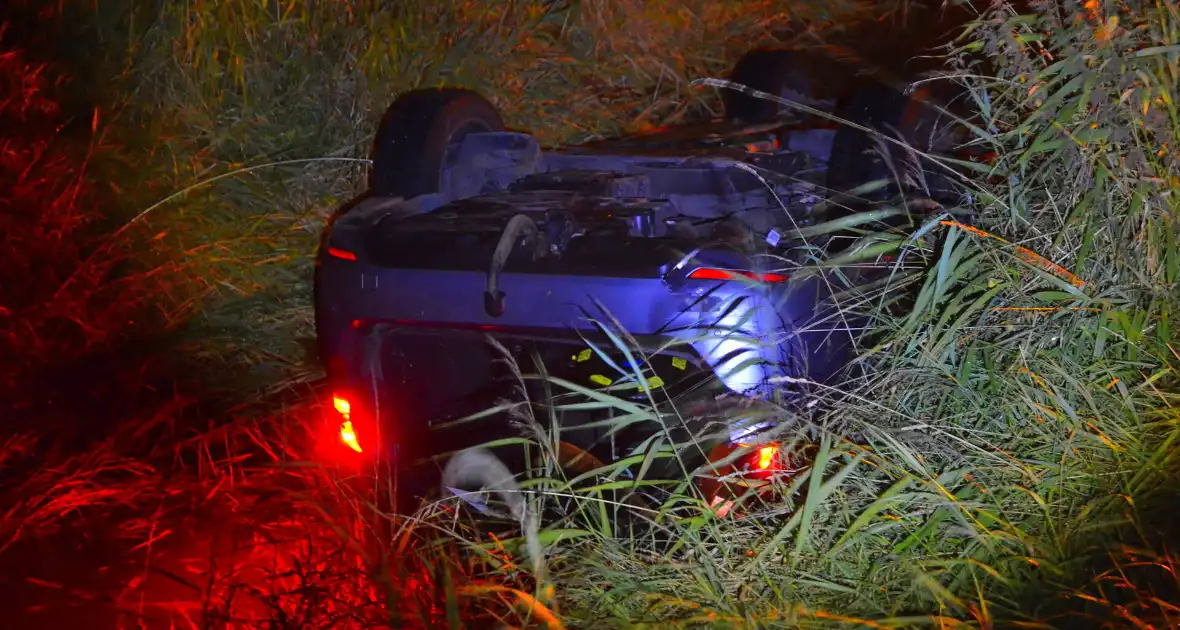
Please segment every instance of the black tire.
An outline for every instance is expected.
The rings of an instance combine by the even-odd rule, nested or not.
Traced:
[[[759,48],[747,52],[734,66],[728,78],[731,82],[823,110],[831,108],[826,103],[833,102],[842,90],[848,75],[838,63],[813,53],[779,48]],[[733,122],[758,123],[774,119],[786,107],[774,101],[756,97],[734,89],[725,89],[722,93],[726,119]]]
[[[476,93],[466,89],[446,88],[417,90],[403,94],[387,109],[377,132],[372,157],[371,186],[374,196],[411,198],[440,191],[442,164],[447,147],[469,133],[504,131],[505,126],[495,107]]]
[[[857,192],[856,197],[868,202],[882,202],[907,192],[916,192],[941,202],[951,201],[956,194],[948,179],[949,172],[925,158],[919,158],[906,149],[849,125],[841,125],[833,141],[827,175],[827,185],[831,194],[849,193],[881,179],[890,183],[869,192]],[[843,119],[904,143],[922,152],[937,155],[947,153],[953,144],[958,127],[945,109],[952,96],[944,90],[920,89],[909,95],[880,82],[870,82],[855,90],[841,106],[838,115]],[[911,170],[916,158],[920,167],[921,178],[916,189],[901,177]]]

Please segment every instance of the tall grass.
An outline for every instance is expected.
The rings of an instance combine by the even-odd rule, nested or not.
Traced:
[[[69,89],[53,79],[61,69],[51,62],[31,57],[11,42],[15,37],[8,23],[0,27],[0,78],[4,91],[0,101],[0,117],[8,130],[0,144],[2,175],[0,182],[0,228],[6,236],[0,274],[3,296],[0,300],[0,352],[15,359],[8,366],[36,369],[39,357],[75,351],[123,329],[122,322],[135,311],[133,295],[125,304],[112,303],[111,291],[99,292],[95,280],[108,273],[114,260],[79,271],[78,266],[85,256],[89,240],[102,230],[103,215],[85,212],[103,192],[85,177],[87,164],[100,152],[106,125],[96,110],[80,124],[72,124],[68,114],[62,112],[59,102]],[[5,370],[3,390],[20,382],[20,372]],[[73,291],[57,290],[72,273],[81,276]],[[66,133],[79,140],[65,140]]]

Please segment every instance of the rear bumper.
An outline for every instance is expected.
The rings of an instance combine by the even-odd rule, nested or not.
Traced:
[[[609,349],[613,344],[598,331],[593,320],[614,321],[651,351],[662,349],[665,362],[674,357],[683,372],[707,369],[689,345],[667,348],[676,338],[656,331],[667,327],[668,318],[653,315],[677,311],[676,298],[659,279],[609,278],[548,276],[539,274],[504,274],[501,285],[508,295],[505,312],[494,318],[484,310],[485,275],[479,272],[376,269],[361,263],[322,255],[317,266],[315,299],[317,340],[332,390],[348,396],[367,415],[378,414],[398,421],[385,423],[382,441],[402,444],[418,452],[434,452],[457,443],[465,447],[486,441],[486,431],[453,431],[448,445],[419,435],[428,422],[480,412],[495,405],[513,375],[504,361],[506,351],[524,365],[537,353],[547,371],[569,377],[580,385],[595,387],[593,361],[588,361],[588,338]],[[379,394],[390,409],[374,411]],[[608,314],[600,307],[603,303],[616,306]],[[473,436],[480,439],[467,444],[463,438]],[[616,371],[608,377],[613,381],[620,377]],[[488,339],[503,346],[498,350]]]
[[[316,268],[316,324],[321,356],[334,391],[345,393],[382,420],[373,429],[383,442],[420,456],[482,443],[499,436],[489,422],[457,430],[448,439],[426,430],[430,421],[481,412],[495,405],[503,391],[520,387],[501,360],[506,350],[518,361],[539,353],[546,370],[587,388],[605,385],[595,375],[613,382],[626,375],[607,366],[597,371],[576,358],[588,352],[587,337],[603,348],[613,349],[613,341],[601,335],[595,320],[626,331],[646,352],[672,365],[659,375],[672,394],[676,378],[687,374],[715,376],[732,392],[758,396],[771,392],[775,376],[795,376],[799,363],[811,363],[806,376],[821,380],[843,361],[838,338],[825,331],[796,333],[794,327],[815,317],[822,279],[796,287],[773,308],[758,308],[738,283],[714,283],[703,298],[700,290],[674,290],[661,279],[504,273],[500,285],[508,295],[502,316],[493,317],[484,310],[485,273],[473,271],[386,269],[322,254]],[[508,430],[503,437],[520,435],[519,428],[500,422]],[[622,356],[615,363],[629,372]],[[501,350],[488,343],[489,337],[501,344]],[[712,324],[713,330],[701,330],[702,323]],[[499,388],[482,388],[493,381]]]

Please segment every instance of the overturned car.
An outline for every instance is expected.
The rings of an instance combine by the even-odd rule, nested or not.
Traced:
[[[733,73],[753,90],[728,92],[724,119],[632,137],[546,151],[527,133],[508,131],[493,106],[477,94],[461,89],[420,90],[404,94],[389,108],[377,134],[370,192],[340,209],[328,224],[316,262],[315,295],[317,338],[338,413],[341,441],[359,456],[381,456],[397,473],[399,493],[416,498],[438,487],[437,455],[498,440],[505,445],[521,435],[521,413],[552,429],[560,444],[599,464],[640,453],[655,434],[698,432],[711,418],[729,417],[716,447],[747,449],[745,465],[762,471],[776,466],[775,449],[756,437],[778,421],[773,412],[813,383],[823,383],[844,369],[860,324],[839,307],[840,292],[874,280],[873,268],[832,269],[814,265],[819,252],[837,247],[839,238],[816,224],[864,210],[873,198],[919,188],[932,198],[951,189],[933,167],[916,179],[890,175],[889,155],[872,155],[878,132],[922,145],[924,154],[955,149],[957,138],[930,130],[948,128],[945,109],[927,92],[907,94],[875,81],[856,82],[839,98],[804,99],[809,83],[792,74],[791,51],[754,51]],[[625,419],[628,402],[657,410],[658,422]],[[806,106],[765,108],[755,90]],[[824,111],[855,117],[855,126],[836,125]],[[833,203],[832,190],[856,193]],[[896,210],[863,219],[897,218]],[[864,187],[876,178],[887,185]]]

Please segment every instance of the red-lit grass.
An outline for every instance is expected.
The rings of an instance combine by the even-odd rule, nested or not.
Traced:
[[[87,260],[117,217],[112,201],[112,186],[94,180],[93,165],[117,157],[107,144],[108,122],[99,110],[86,111],[82,121],[62,111],[54,98],[70,88],[70,79],[59,66],[30,59],[24,51],[7,46],[8,29],[0,24],[0,85],[5,86],[0,102],[0,122],[5,128],[0,144],[0,270],[0,398],[17,403],[30,392],[21,390],[47,367],[71,362],[96,349],[111,348],[159,321],[158,295],[176,282],[175,272],[184,265],[155,257],[149,245],[138,248],[132,260],[120,249],[112,255]]]
[[[185,264],[160,257],[140,231],[128,235],[136,247],[111,239],[120,217],[117,184],[96,180],[95,163],[119,159],[104,112],[93,110],[79,126],[57,104],[71,80],[62,69],[10,45],[6,26],[0,25],[0,195],[0,396],[6,411],[0,431],[0,564],[6,577],[6,627],[23,627],[25,609],[32,609],[29,624],[48,614],[48,625],[78,627],[121,614],[125,628],[143,620],[208,628],[228,620],[236,627],[262,626],[281,618],[298,627],[378,627],[388,624],[385,597],[357,545],[364,519],[355,504],[332,505],[357,494],[337,493],[328,471],[281,467],[271,458],[288,457],[299,432],[294,414],[286,431],[260,438],[266,420],[192,432],[192,407],[166,389],[144,397],[143,388],[170,384],[159,363],[143,363],[123,346],[129,338],[168,333],[169,299],[185,292]]]
[[[143,620],[148,626],[265,628],[277,623],[303,628],[437,627],[448,614],[472,621],[490,614],[513,616],[514,605],[487,602],[483,588],[513,588],[516,575],[461,551],[472,532],[440,511],[428,510],[382,527],[388,516],[375,512],[373,481],[354,465],[326,463],[321,442],[330,434],[332,413],[311,401],[272,416],[235,419],[212,431],[159,444],[159,430],[183,423],[184,408],[130,425],[83,453],[51,466],[44,464],[28,438],[12,438],[0,451],[0,477],[26,471],[23,481],[3,487],[0,504],[9,507],[0,517],[0,568],[9,576],[27,570],[27,581],[1,599],[16,619],[43,626],[65,623],[76,615],[106,615],[128,628]],[[20,568],[39,543],[63,549],[77,545],[77,555],[51,556],[56,564]],[[79,578],[98,571],[105,577],[98,581]],[[396,533],[385,539],[378,532]]]

